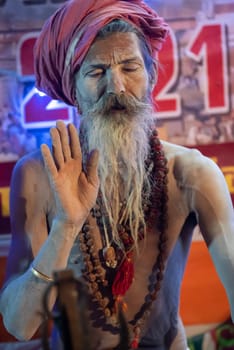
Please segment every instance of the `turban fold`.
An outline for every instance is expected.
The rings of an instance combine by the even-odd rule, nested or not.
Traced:
[[[154,10],[149,7],[141,0],[73,0],[67,2],[61,7],[46,21],[36,42],[34,50],[34,56],[36,84],[37,88],[55,99],[61,100],[68,104],[72,105],[76,104],[74,81],[75,74],[78,70],[97,34],[100,29],[114,19],[121,19],[126,21],[138,28],[144,35],[150,47],[152,56],[155,57],[162,44],[168,31],[168,26],[157,14]]]

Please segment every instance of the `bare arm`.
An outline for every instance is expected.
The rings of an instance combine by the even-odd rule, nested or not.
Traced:
[[[51,131],[53,150],[52,155],[47,146],[42,145],[42,153],[45,166],[45,170],[39,170],[43,167],[38,167],[38,162],[33,160],[19,162],[14,171],[11,187],[11,206],[12,242],[7,265],[7,281],[2,291],[0,301],[0,308],[6,328],[11,333],[19,339],[27,339],[31,338],[41,323],[40,311],[42,296],[47,285],[45,281],[36,278],[32,273],[30,267],[31,261],[36,269],[48,276],[52,276],[53,271],[65,268],[72,247],[75,239],[96,199],[99,184],[97,173],[98,152],[93,152],[87,165],[86,174],[82,170],[80,146],[75,127],[71,125],[66,129],[64,123],[60,122]],[[54,202],[55,212],[49,235],[47,231],[47,219],[48,203]],[[47,197],[47,192],[51,193],[54,198]],[[55,296],[51,302],[51,308],[54,303]]]
[[[188,175],[184,177],[184,183],[187,194],[187,199],[190,204],[191,209],[196,213],[199,225],[203,236],[205,240],[212,258],[213,262],[226,291],[231,309],[232,318],[234,321],[234,215],[233,206],[228,188],[224,177],[221,171],[213,161],[195,152],[190,158],[189,163],[185,164],[185,173]]]

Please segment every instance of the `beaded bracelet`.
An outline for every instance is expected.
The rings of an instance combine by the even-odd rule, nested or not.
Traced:
[[[55,280],[53,278],[46,275],[47,274],[42,273],[36,269],[32,266],[31,267],[31,271],[33,275],[39,279],[44,280],[42,281],[51,282]]]

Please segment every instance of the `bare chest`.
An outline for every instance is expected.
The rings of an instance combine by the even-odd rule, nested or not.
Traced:
[[[153,302],[157,298],[157,294],[160,289],[160,283],[163,278],[164,270],[168,256],[173,248],[183,226],[185,219],[185,215],[176,215],[177,220],[170,222],[166,233],[167,237],[164,248],[160,247],[160,234],[157,230],[152,228],[148,231],[146,239],[140,242],[138,252],[134,251],[133,262],[134,274],[132,283],[121,300],[126,305],[125,314],[126,319],[129,323],[141,321],[147,322],[147,314],[141,313],[141,311],[149,300]],[[107,285],[99,285],[96,290],[94,286],[90,287],[92,296],[95,294],[94,302],[90,304],[92,305],[91,315],[98,315],[96,320],[92,318],[93,331],[98,337],[100,344],[96,348],[104,349],[114,347],[119,341],[119,337],[116,333],[116,321],[108,317],[103,317],[105,314],[105,302],[101,305],[96,299],[101,298],[104,302],[106,297],[111,299],[113,277],[116,272],[114,268],[111,272],[109,267],[101,264],[102,271],[104,272],[104,278],[107,278]],[[77,239],[77,241],[72,250],[68,265],[76,271],[78,277],[82,275],[82,271],[84,268],[84,256]],[[95,233],[96,239],[95,241],[98,253],[102,255],[103,246],[101,234],[96,226]],[[94,325],[99,323],[99,328]],[[108,281],[108,276],[112,277]],[[114,303],[110,306],[114,307]]]

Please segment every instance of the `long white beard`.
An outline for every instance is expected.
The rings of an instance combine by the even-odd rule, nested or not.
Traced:
[[[131,235],[137,247],[138,231],[140,223],[145,228],[144,212],[142,202],[142,190],[144,184],[144,191],[150,191],[150,180],[147,176],[145,170],[145,161],[149,152],[149,141],[150,129],[155,121],[151,106],[146,104],[141,113],[130,117],[125,115],[124,112],[116,112],[112,117],[99,114],[87,113],[81,120],[81,127],[82,135],[85,135],[82,147],[84,160],[88,153],[95,149],[99,149],[99,164],[98,168],[100,180],[100,188],[104,204],[112,231],[112,240],[118,243],[119,237],[117,228],[118,224],[122,224],[129,223]]]

